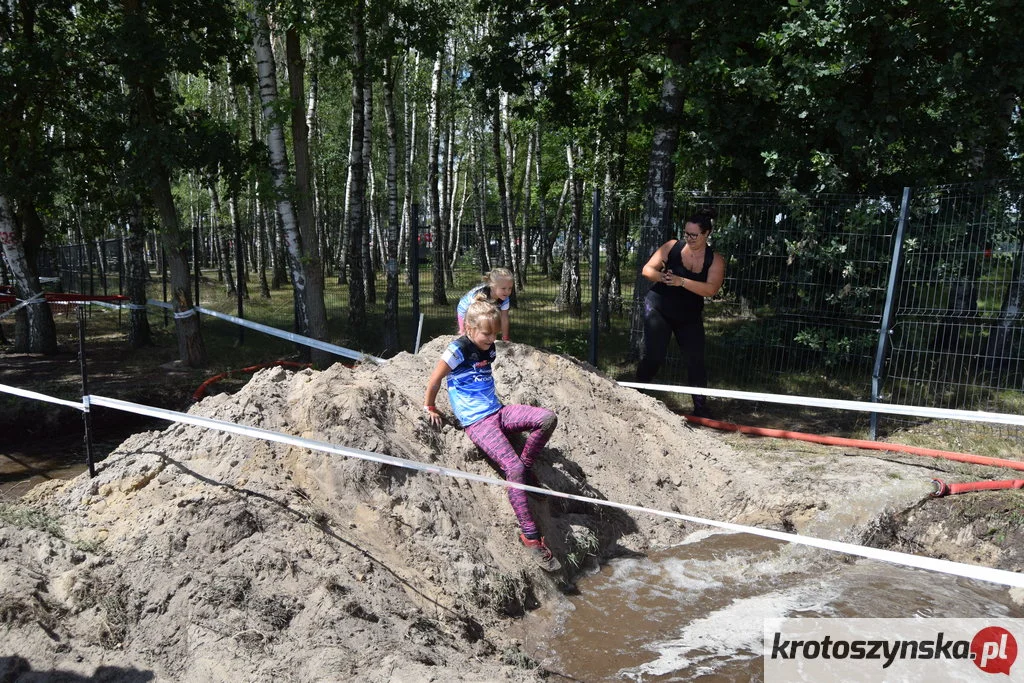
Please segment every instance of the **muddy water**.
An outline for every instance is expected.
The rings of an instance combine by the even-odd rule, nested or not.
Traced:
[[[63,433],[48,434],[35,438],[22,437],[0,443],[0,504],[17,499],[35,485],[51,479],[70,479],[87,470],[86,452],[82,430],[76,424]],[[131,435],[148,427],[162,427],[166,424],[156,420],[132,420],[117,424],[101,424],[95,429],[91,449],[93,461],[97,465],[125,439]]]
[[[550,670],[581,681],[747,681],[763,679],[762,644],[764,619],[772,617],[1024,617],[1024,610],[1010,599],[1008,589],[981,582],[867,560],[852,560],[836,554],[777,542],[745,534],[698,531],[682,545],[645,558],[617,560],[579,582],[580,595],[572,598],[570,607],[560,613],[542,612],[529,617],[535,627],[525,624],[533,636],[524,639],[523,648]],[[540,640],[541,626],[549,632],[554,623],[554,636]]]

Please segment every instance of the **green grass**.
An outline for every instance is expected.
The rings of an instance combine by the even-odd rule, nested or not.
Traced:
[[[515,341],[584,359],[589,355],[590,318],[589,313],[590,293],[585,282],[581,293],[583,316],[573,317],[554,305],[560,283],[541,274],[535,265],[528,269],[527,286],[517,293],[517,307],[511,311],[511,338]],[[349,298],[348,285],[338,285],[336,275],[325,280],[325,299],[331,343],[372,355],[383,354],[384,301],[385,283],[382,276],[376,279],[377,299],[375,304],[367,303],[365,324],[355,327],[348,323]],[[464,269],[455,271],[455,284],[446,287],[447,303],[435,304],[432,297],[433,277],[428,264],[422,264],[420,291],[420,310],[424,317],[420,341],[421,346],[435,337],[457,333],[455,309],[460,296],[481,281],[479,273]],[[294,317],[291,285],[273,291],[269,300],[252,294],[244,303],[244,318],[283,330],[292,330]],[[623,365],[628,345],[628,318],[620,316],[613,321],[613,330],[598,336],[599,367],[614,374]],[[411,351],[415,343],[416,323],[413,318],[411,288],[402,276],[399,288],[398,332],[402,350]],[[212,280],[201,289],[201,305],[231,315],[237,315],[237,300]],[[203,326],[219,337],[228,337],[223,341],[207,340],[208,351],[218,344],[237,345],[237,328],[229,322],[204,317]],[[265,345],[256,338],[270,336],[246,329],[242,346]],[[282,342],[277,347],[286,350],[293,344]]]

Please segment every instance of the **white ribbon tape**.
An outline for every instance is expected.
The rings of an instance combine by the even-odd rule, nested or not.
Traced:
[[[707,519],[639,506],[554,491],[390,456],[297,437],[259,428],[152,407],[100,396],[91,395],[92,404],[177,422],[193,425],[323,452],[331,453],[423,472],[510,488],[516,488],[536,493],[634,512],[643,513],[730,530],[906,566],[914,567],[1014,587],[1024,587],[1024,574],[997,569],[908,554],[842,542]]]
[[[30,298],[25,300],[19,299],[15,299],[18,303],[0,315],[0,319],[12,314],[21,308],[30,305],[47,301],[43,293],[37,293]]]
[[[949,419],[1015,425],[1024,425],[1024,415],[902,405],[800,396],[789,396],[774,394],[684,386],[629,382],[617,382],[622,386],[648,390],[690,394],[804,406],[811,406],[868,412],[917,416],[939,419]]]

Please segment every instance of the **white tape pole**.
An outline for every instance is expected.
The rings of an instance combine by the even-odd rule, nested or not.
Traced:
[[[746,533],[895,564],[929,570],[1014,587],[1024,587],[1024,574],[1020,573],[885,550],[848,543],[712,520],[639,506],[569,494],[473,474],[453,469],[311,440],[253,427],[162,409],[94,395],[88,397],[91,404],[150,416],[175,422],[189,424],[270,441],[449,477],[522,490],[598,505],[696,523],[741,533]]]
[[[388,362],[384,359],[366,354],[318,340],[250,321],[202,307],[195,307],[201,313],[232,322],[239,325],[263,332],[270,335],[287,339],[291,341],[365,363],[369,360],[380,365]]]
[[[277,337],[364,363],[369,362],[380,364],[386,364],[386,360],[381,358],[342,347],[240,318],[203,307],[197,306],[194,310],[201,313]],[[170,303],[149,299],[148,304],[165,308],[174,308]]]
[[[875,403],[871,402],[819,398],[804,396],[787,396],[775,394],[683,386],[630,382],[617,382],[622,386],[640,389],[675,393],[696,394],[717,397],[805,406],[811,406],[880,413],[907,415],[940,419],[949,419],[1015,425],[1024,425],[1024,415],[1020,415],[988,412]]]
[[[85,412],[87,409],[81,401],[77,402],[56,398],[37,392],[21,389],[8,385],[0,384],[0,392],[11,394],[31,399],[62,405]]]
[[[418,353],[421,341],[421,336],[424,319],[424,314],[421,313],[419,317],[418,325],[414,348],[413,355]]]

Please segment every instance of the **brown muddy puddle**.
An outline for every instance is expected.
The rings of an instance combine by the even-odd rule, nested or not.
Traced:
[[[69,424],[67,430],[59,433],[50,433],[34,438],[25,436],[0,442],[0,503],[16,500],[37,484],[53,479],[70,479],[88,470],[84,434],[81,418],[77,418],[75,424]],[[100,423],[93,431],[91,450],[93,462],[97,464],[132,434],[151,428],[161,428],[166,424],[161,421],[136,419],[117,424]]]
[[[523,649],[550,671],[580,681],[763,681],[762,640],[765,619],[783,617],[1011,617],[1024,617],[1024,610],[1010,599],[1009,589],[984,582],[845,556],[750,535],[703,530],[693,533],[684,544],[643,558],[615,560],[577,583],[580,591],[560,613],[546,607],[525,619]]]

